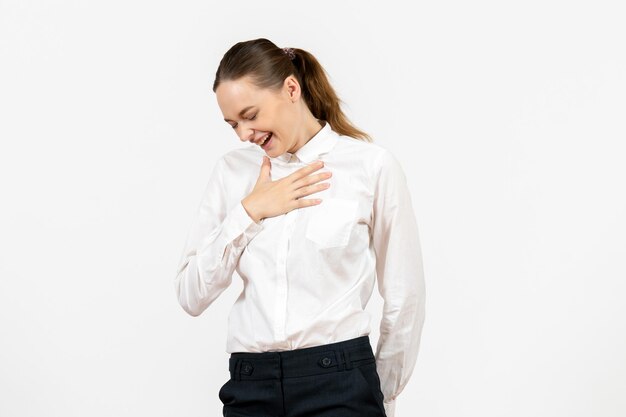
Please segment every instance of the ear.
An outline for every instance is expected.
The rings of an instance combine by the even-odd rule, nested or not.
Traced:
[[[289,75],[284,81],[284,89],[286,93],[288,99],[292,102],[296,102],[300,98],[301,94],[301,89],[299,84],[297,80],[293,75]]]

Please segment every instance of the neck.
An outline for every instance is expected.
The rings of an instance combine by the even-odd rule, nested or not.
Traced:
[[[309,118],[308,116],[306,119],[304,128],[301,133],[298,137],[295,145],[290,152],[294,153],[303,146],[314,136],[323,128],[326,122],[322,121],[318,121],[311,113]]]

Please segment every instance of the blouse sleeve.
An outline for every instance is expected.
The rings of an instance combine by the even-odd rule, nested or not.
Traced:
[[[223,181],[222,172],[225,165],[223,157],[216,162],[205,189],[199,206],[187,236],[186,242],[178,266],[174,284],[178,302],[187,313],[193,316],[198,316],[231,284],[234,270],[243,251],[250,240],[263,229],[263,219],[258,224],[248,215],[240,200],[231,207],[227,206],[226,192],[229,191]]]
[[[383,313],[380,325],[380,335],[376,350],[377,369],[381,380],[381,389],[384,395],[384,406],[388,417],[394,417],[395,411],[396,397],[402,392],[413,372],[417,357],[425,314],[425,286],[421,251],[417,225],[405,175],[398,161],[386,148],[376,163],[375,190],[373,224],[373,241],[376,257],[376,267],[378,290],[384,301]]]

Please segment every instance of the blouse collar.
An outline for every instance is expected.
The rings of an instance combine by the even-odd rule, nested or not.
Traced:
[[[312,162],[318,158],[321,155],[330,151],[335,145],[338,139],[338,135],[331,127],[327,121],[319,120],[321,122],[325,125],[316,134],[294,153],[286,152],[276,157],[270,157],[272,162],[277,161],[288,163],[293,160],[292,159],[293,154],[301,162],[308,163]]]

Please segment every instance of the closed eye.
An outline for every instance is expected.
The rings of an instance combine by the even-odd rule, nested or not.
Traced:
[[[251,117],[246,119],[249,120],[255,120],[257,115],[257,113],[256,113]],[[230,126],[234,129],[237,127],[237,124],[235,124]]]

